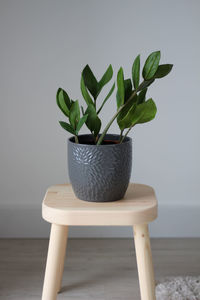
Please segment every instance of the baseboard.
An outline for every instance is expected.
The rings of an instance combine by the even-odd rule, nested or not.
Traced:
[[[0,211],[0,238],[43,238],[49,236],[50,225],[41,218],[41,207],[36,205],[24,205],[2,205]],[[150,232],[152,237],[200,237],[200,205],[165,205],[159,204],[159,215],[157,220],[150,224]],[[128,238],[132,237],[132,227],[106,227],[102,226],[98,227],[84,227],[76,226],[74,227],[70,227],[69,234],[70,237],[79,238],[79,237],[84,238]]]

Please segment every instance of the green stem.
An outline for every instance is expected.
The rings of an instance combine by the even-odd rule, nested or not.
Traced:
[[[100,107],[97,112],[97,116],[99,114],[107,100],[107,97],[106,97]]]
[[[118,110],[112,118],[105,128],[103,132],[99,138],[99,139],[97,143],[97,145],[100,145],[102,143],[103,139],[107,132],[110,127],[114,121],[115,119],[118,115],[121,110]]]
[[[75,135],[75,143],[79,144],[77,143],[79,143],[78,137],[79,136]]]
[[[102,104],[99,109],[98,108],[97,115],[98,115],[103,107],[104,103],[102,103]]]
[[[133,127],[132,125],[127,131],[121,140],[120,143],[124,142],[123,141],[126,137],[130,131]]]
[[[120,144],[123,137],[123,131],[125,130],[121,130],[120,135],[119,142]]]
[[[97,145],[100,145],[102,142],[108,130],[114,121],[117,116],[118,116],[121,111],[134,97],[137,93],[137,92],[142,84],[141,82],[141,85],[134,91],[133,92],[129,98],[126,102],[126,103],[121,106],[112,118],[105,128],[99,139],[97,143]]]

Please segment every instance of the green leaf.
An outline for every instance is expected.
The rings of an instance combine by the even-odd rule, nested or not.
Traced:
[[[152,79],[150,80],[144,81],[139,85],[138,90],[139,91],[140,91],[146,88],[152,84],[155,80],[156,79]]]
[[[56,99],[58,107],[59,107],[64,114],[68,117],[69,117],[69,112],[71,105],[70,99],[68,95],[63,89],[59,88],[56,95]]]
[[[157,71],[160,59],[160,51],[156,51],[152,53],[148,56],[148,57],[145,63],[142,73],[143,77],[145,80],[149,80],[152,79],[156,72]]]
[[[76,130],[78,122],[79,122],[80,118],[80,110],[78,100],[76,100],[72,105],[70,110],[69,117],[70,123],[75,130]]]
[[[73,134],[75,134],[75,131],[71,125],[65,122],[61,121],[59,121],[60,124],[62,128],[63,128],[67,131]]]
[[[115,86],[115,83],[114,83],[106,97],[103,102],[97,113],[98,114],[99,114],[104,105],[109,98],[112,94],[114,90]]]
[[[156,106],[153,100],[151,99],[147,100],[147,101],[137,105],[136,103],[132,106],[124,117],[124,118],[119,121],[119,125],[121,130],[135,126],[136,124],[143,123],[150,121],[155,117],[157,110]]]
[[[121,130],[124,130],[125,128],[129,128],[131,125],[134,114],[135,108],[136,110],[137,103],[134,103],[130,108],[129,110],[127,109],[126,115],[124,111],[124,115],[125,114],[122,118],[118,120],[118,124]]]
[[[139,85],[140,75],[140,55],[138,55],[134,61],[132,68],[132,77],[135,90],[137,89]]]
[[[94,105],[93,101],[88,92],[84,82],[83,76],[81,76],[81,89],[82,95],[85,100],[87,104],[87,105],[92,104]]]
[[[173,65],[171,64],[162,64],[164,65],[159,65],[157,70],[155,74],[154,73],[154,78],[160,78],[164,77],[169,74],[172,69]]]
[[[154,119],[157,111],[157,108],[155,102],[150,98],[145,102],[137,106],[135,113],[135,115],[141,116],[140,117],[135,123],[132,123],[132,126],[136,125],[134,124],[144,123],[148,122]]]
[[[86,122],[88,115],[87,114],[83,116],[79,121],[76,128],[76,135],[78,135],[78,133],[85,122]]]
[[[91,94],[94,98],[95,99],[97,98],[98,92],[98,83],[92,71],[89,66],[90,65],[86,65],[85,68],[84,68],[82,73],[84,82],[86,87],[87,87]]]
[[[121,104],[121,100],[119,94],[118,90],[116,93],[117,110],[120,108]]]
[[[117,94],[117,108],[119,109],[120,106],[124,104],[125,89],[124,88],[124,78],[123,71],[122,67],[121,67],[118,72],[117,77],[117,88],[118,86]]]
[[[88,115],[86,122],[87,127],[88,127],[92,134],[94,134],[94,135],[96,138],[99,133],[101,126],[101,121],[98,117],[95,109],[93,105],[90,104],[87,109],[85,113]]]
[[[127,127],[125,127],[125,122],[124,124],[123,120],[127,114],[129,110],[130,110],[132,106],[133,107],[135,108],[135,107],[137,103],[137,97],[138,99],[137,93],[132,100],[126,104],[119,114],[117,118],[117,122],[119,127],[120,127],[120,130],[122,130]]]
[[[109,65],[109,66],[104,74],[98,84],[98,94],[104,86],[105,85],[110,81],[113,75],[113,69],[111,65]]]
[[[130,97],[132,93],[132,84],[131,79],[128,79],[124,80],[124,82],[125,98],[124,96],[125,100],[124,98],[125,102],[124,100],[125,103]]]
[[[145,98],[147,90],[147,88],[144,89],[139,93],[137,103],[140,104],[144,102],[145,102]]]

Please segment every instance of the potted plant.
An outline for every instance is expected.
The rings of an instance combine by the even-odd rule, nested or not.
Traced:
[[[77,197],[83,200],[101,202],[113,201],[122,199],[127,189],[130,179],[132,163],[132,141],[128,134],[135,125],[151,121],[155,117],[157,110],[156,106],[152,98],[146,99],[148,88],[154,81],[167,75],[171,70],[173,65],[169,64],[163,64],[159,65],[160,59],[160,51],[155,51],[149,55],[145,62],[142,72],[143,81],[140,84],[140,54],[135,59],[132,66],[132,78],[124,79],[124,73],[122,67],[119,69],[116,82],[117,86],[116,98],[117,108],[110,120],[101,133],[101,122],[100,115],[104,106],[112,94],[115,88],[115,83],[112,84],[108,93],[103,101],[99,104],[99,96],[104,86],[111,81],[113,74],[113,70],[111,64],[98,82],[90,67],[86,65],[82,72],[80,85],[82,96],[86,103],[86,109],[79,105],[78,100],[72,100],[64,90],[59,88],[57,92],[57,104],[61,110],[68,119],[68,122],[59,121],[62,127],[73,135],[68,140],[68,160],[69,176],[74,191]],[[116,120],[120,130],[119,135],[113,134],[107,134],[111,124]],[[79,136],[79,132],[84,123],[91,133]]]

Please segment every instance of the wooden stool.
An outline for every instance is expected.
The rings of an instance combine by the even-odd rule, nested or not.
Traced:
[[[56,185],[49,188],[45,196],[42,207],[42,215],[45,220],[51,223],[51,230],[46,268],[44,282],[42,300],[55,300],[61,287],[68,232],[68,226],[97,226],[133,226],[137,262],[139,278],[141,298],[143,300],[155,300],[155,286],[150,243],[148,228],[148,223],[154,220],[157,216],[157,203],[154,191],[150,186],[139,184],[130,184],[124,199],[114,202],[101,203],[93,202],[88,202],[77,199],[73,192],[71,185]]]

